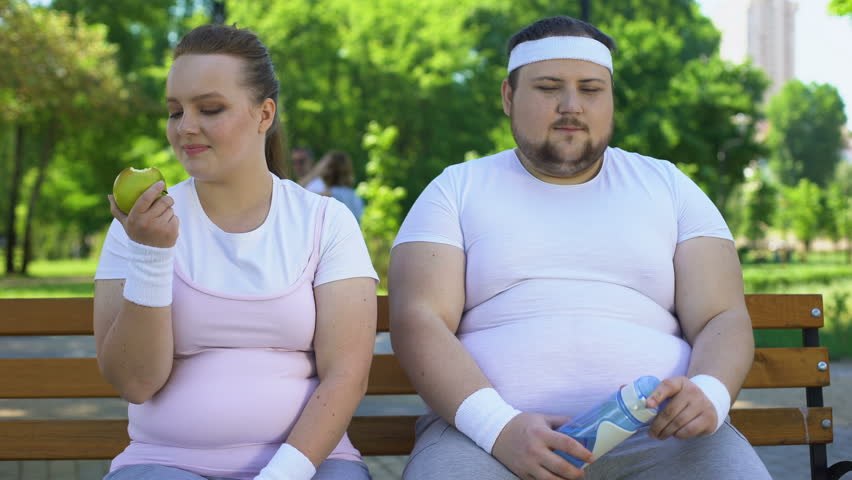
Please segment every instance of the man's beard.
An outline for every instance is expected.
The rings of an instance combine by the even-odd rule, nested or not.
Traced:
[[[520,151],[535,168],[545,174],[552,177],[571,177],[576,176],[592,168],[605,151],[611,139],[613,132],[612,123],[607,133],[599,142],[593,143],[590,137],[586,139],[578,156],[560,155],[555,145],[549,140],[536,144],[524,136],[519,130],[513,117],[511,123],[512,133]],[[585,128],[585,132],[588,136],[588,126],[576,120],[570,119],[564,119],[554,123],[551,128],[570,126]]]

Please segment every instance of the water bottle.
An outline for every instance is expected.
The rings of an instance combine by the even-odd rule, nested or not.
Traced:
[[[622,387],[605,401],[568,422],[556,430],[572,437],[592,453],[597,459],[628,438],[640,428],[649,424],[660,410],[646,407],[647,399],[661,381],[654,376],[643,376],[628,385]],[[579,468],[585,468],[588,464],[572,456],[558,450],[555,452]]]

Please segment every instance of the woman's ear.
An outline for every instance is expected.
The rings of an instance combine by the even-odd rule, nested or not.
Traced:
[[[258,134],[265,134],[271,127],[274,120],[277,107],[275,102],[270,98],[266,98],[261,105],[260,116],[260,120],[258,130]]]

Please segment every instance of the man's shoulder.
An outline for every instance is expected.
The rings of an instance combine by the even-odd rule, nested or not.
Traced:
[[[446,175],[461,176],[478,173],[486,170],[490,172],[499,171],[501,167],[510,165],[512,161],[516,158],[514,151],[510,149],[490,155],[469,160],[459,163],[447,166],[442,174]]]
[[[644,173],[662,175],[666,177],[670,177],[674,171],[678,169],[671,161],[657,158],[625,150],[615,147],[609,147],[609,154],[613,164],[616,168],[629,169],[637,173]]]
[[[668,168],[667,165],[671,165],[670,160],[661,159],[631,151],[626,150],[616,147],[610,147],[609,150],[614,159],[621,161],[633,162],[652,167]]]

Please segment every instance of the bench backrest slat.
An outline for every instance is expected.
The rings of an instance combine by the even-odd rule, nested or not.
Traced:
[[[21,335],[92,335],[93,304],[91,298],[65,298],[63,299],[0,299],[0,336]],[[821,311],[823,307],[821,295],[797,294],[748,294],[745,299],[752,319],[753,328],[759,329],[770,328],[819,328],[823,326],[823,315],[813,316],[811,312],[815,307]],[[388,301],[386,296],[378,296],[378,331],[386,333],[389,329]]]

